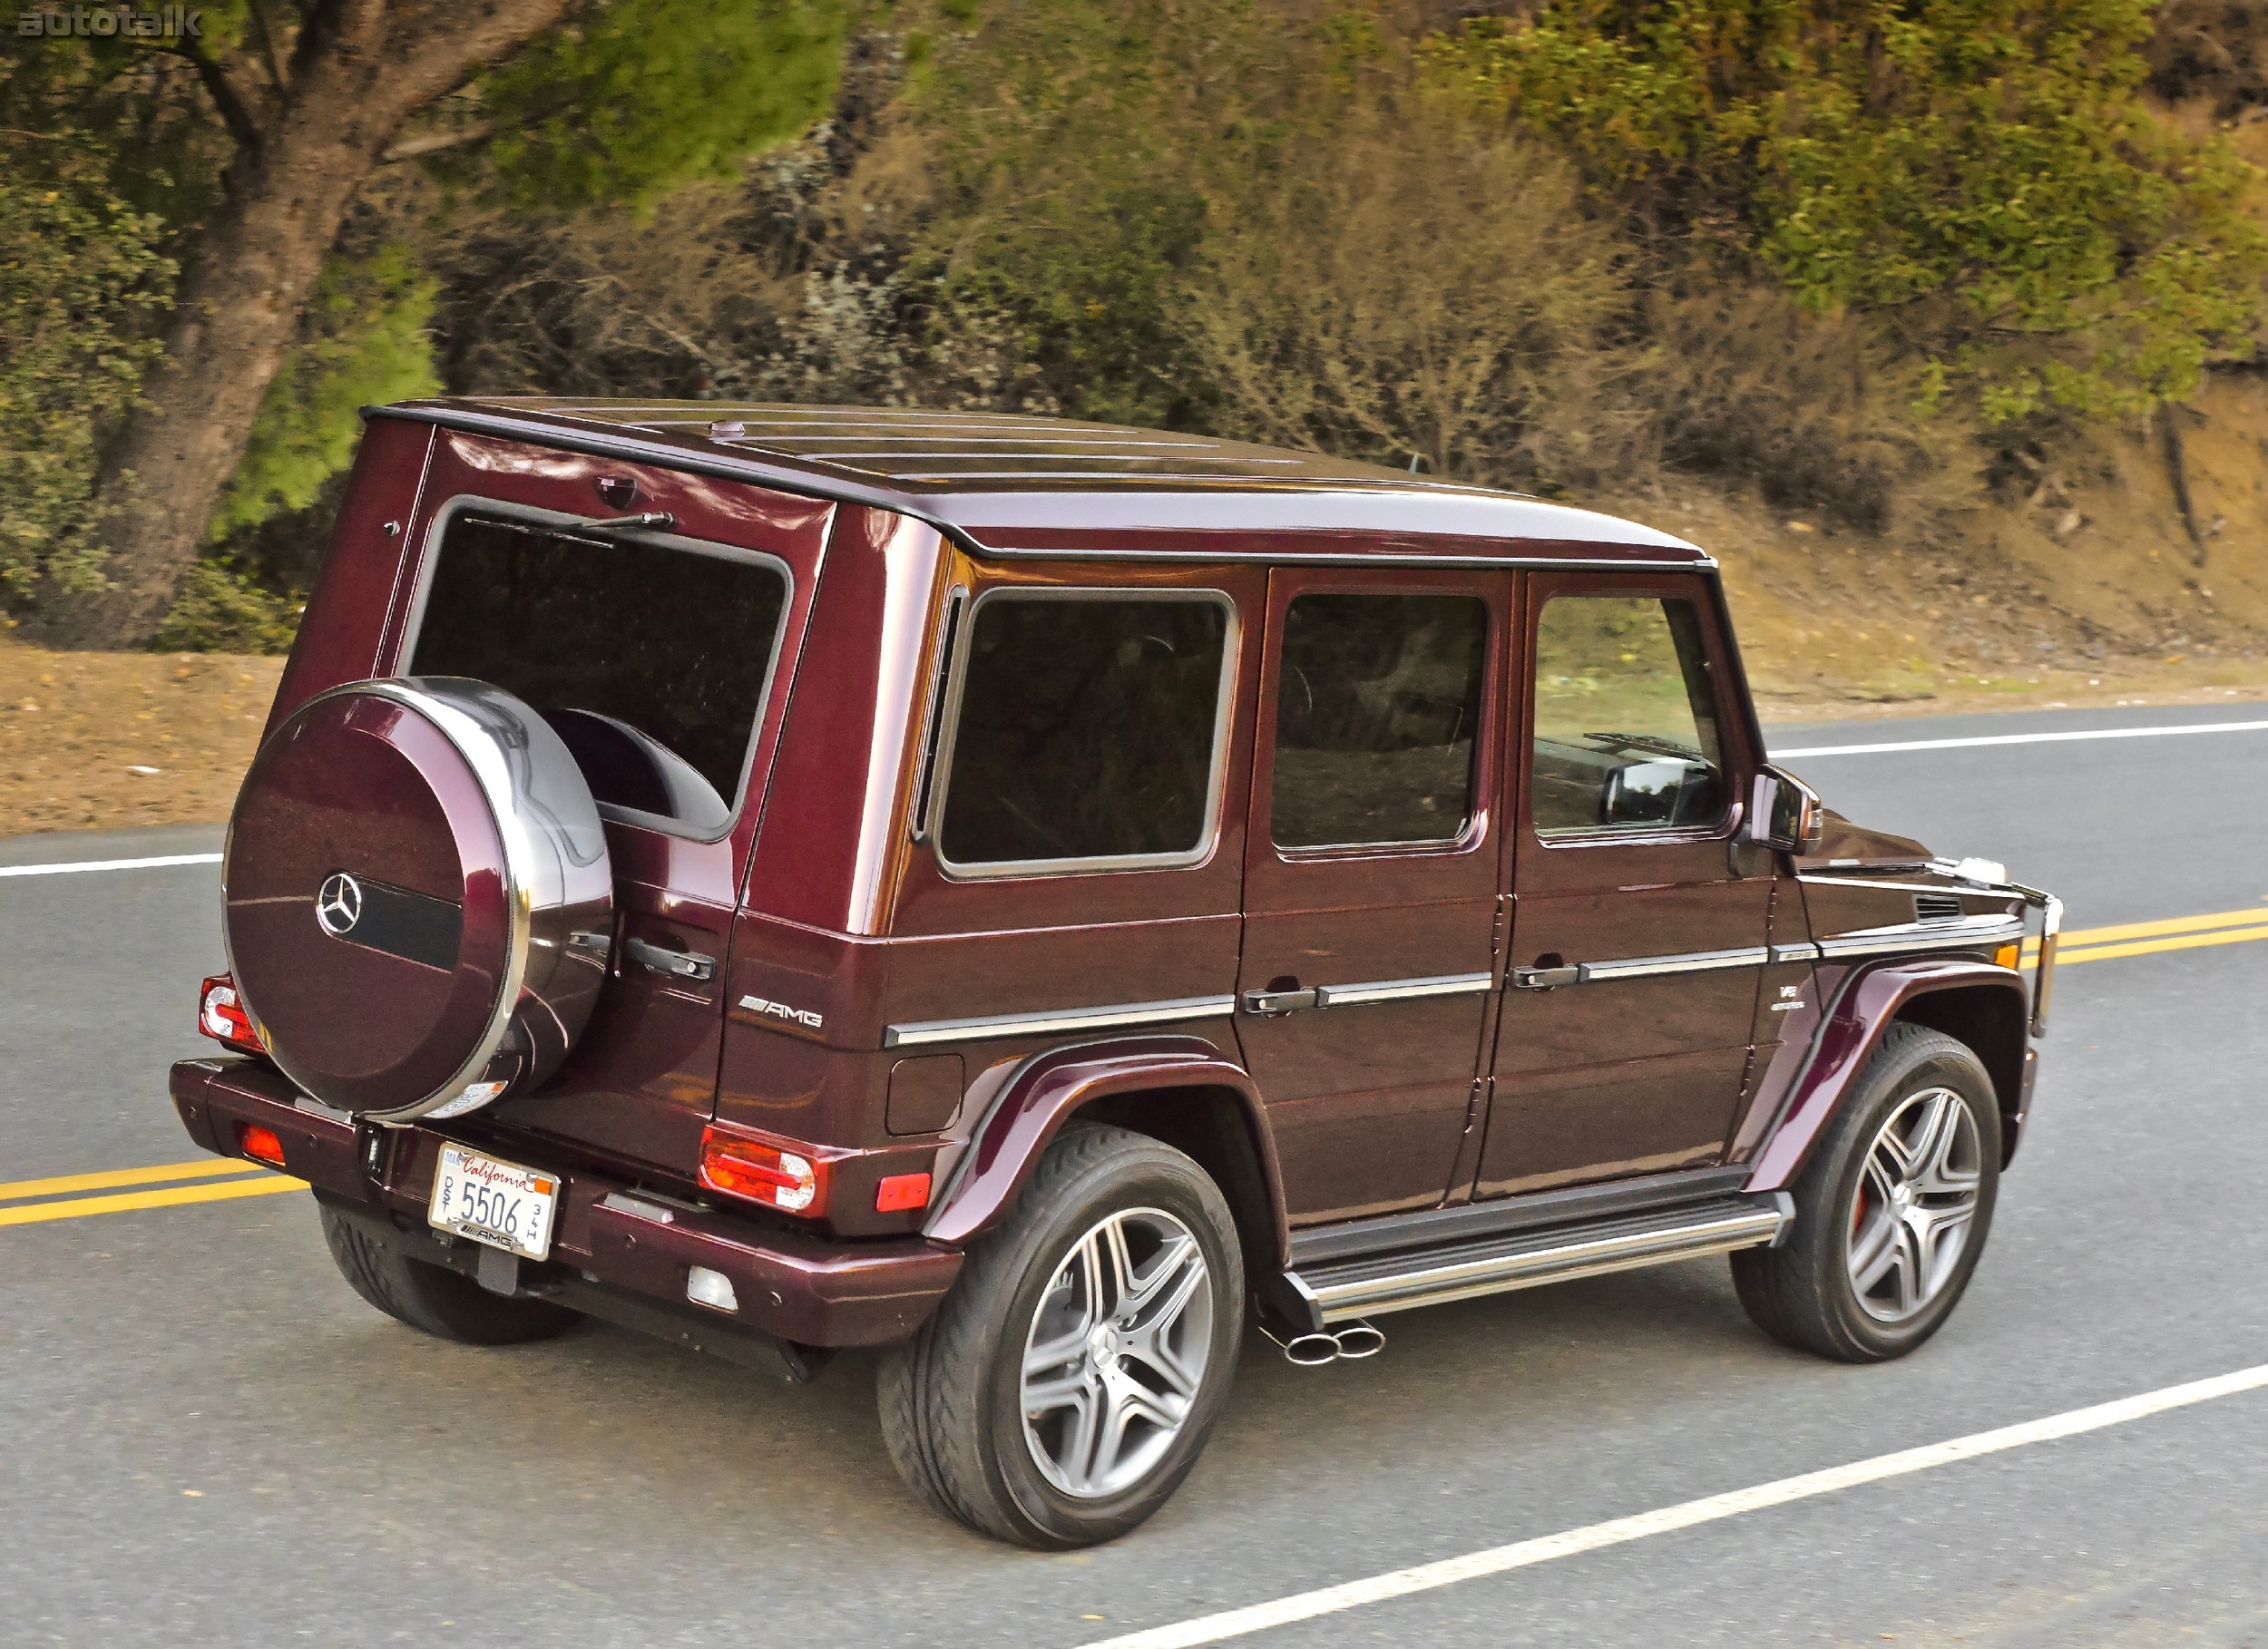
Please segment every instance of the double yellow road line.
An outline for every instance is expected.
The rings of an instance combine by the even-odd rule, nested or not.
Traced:
[[[209,1159],[0,1183],[0,1227],[97,1215],[259,1196],[305,1189],[305,1183],[243,1160]]]
[[[260,1196],[304,1189],[303,1182],[242,1160],[206,1159],[0,1184],[0,1227],[99,1215]],[[2058,959],[2062,965],[2268,939],[2268,903],[2250,909],[2070,931],[2060,936]],[[2027,943],[2024,960],[2032,961],[2037,944]]]
[[[2068,930],[2059,936],[2058,956],[2059,965],[2264,940],[2268,940],[2268,903],[2248,909],[2079,930]],[[2027,942],[2023,954],[2028,963],[2036,956],[2037,942]]]

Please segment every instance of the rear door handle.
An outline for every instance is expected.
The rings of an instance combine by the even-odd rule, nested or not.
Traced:
[[[631,936],[625,941],[625,951],[631,960],[652,971],[695,981],[708,981],[714,976],[715,960],[706,955],[667,949]]]
[[[1319,1007],[1317,990],[1313,989],[1283,990],[1252,990],[1246,992],[1243,1000],[1246,1011],[1254,1015],[1277,1016],[1299,1010]]]

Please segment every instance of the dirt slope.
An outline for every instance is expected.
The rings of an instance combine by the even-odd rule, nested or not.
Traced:
[[[2218,378],[2183,420],[2184,466],[2200,546],[2185,529],[2161,443],[2141,433],[2114,444],[2084,473],[2042,475],[2028,501],[1978,512],[1942,543],[1880,540],[1791,518],[1696,483],[1591,502],[1693,538],[1722,561],[1748,669],[1768,721],[2073,705],[2268,700],[2268,378]],[[0,636],[0,834],[224,820],[280,674],[281,659],[214,655],[55,654]]]
[[[0,637],[0,834],[218,821],[225,818],[255,746],[281,668],[281,659],[201,655],[52,653]]]

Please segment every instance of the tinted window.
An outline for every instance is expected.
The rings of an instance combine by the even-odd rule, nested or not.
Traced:
[[[471,677],[505,688],[544,715],[570,746],[600,803],[675,820],[700,834],[719,834],[730,821],[787,600],[787,579],[772,564],[630,541],[586,540],[522,523],[460,515],[445,533],[409,672]]]
[[[962,864],[1179,854],[1199,850],[1207,836],[1229,614],[1219,599],[1108,598],[995,596],[976,606],[969,630],[939,838],[943,856]]]
[[[1538,624],[1534,757],[1530,793],[1534,824],[1540,834],[1648,830],[1713,824],[1723,816],[1725,795],[1719,738],[1698,621],[1689,602],[1649,598],[1565,596],[1546,602]]]
[[[1475,740],[1481,706],[1488,622],[1486,603],[1468,595],[1311,594],[1295,597],[1287,609],[1280,653],[1271,829],[1275,843],[1286,847],[1439,842],[1456,839],[1471,815]]]

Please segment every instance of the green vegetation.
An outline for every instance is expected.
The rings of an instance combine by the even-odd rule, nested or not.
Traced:
[[[5,151],[22,169],[0,175],[0,460],[7,473],[0,495],[0,591],[19,601],[44,582],[81,588],[97,577],[95,480],[100,434],[134,396],[158,347],[147,334],[147,317],[167,300],[174,268],[156,249],[161,225],[112,195],[98,168],[86,161],[78,134],[58,130],[41,145],[23,141]]]
[[[335,504],[360,404],[442,390],[865,400],[1035,411],[1228,434],[1559,494],[1684,471],[1869,531],[1917,531],[2195,395],[2203,373],[2253,361],[2268,274],[2261,179],[2206,118],[2173,119],[2162,100],[2188,97],[2225,122],[2268,100],[2268,26],[2203,0],[1544,0],[1478,18],[1371,0],[657,0],[562,4],[562,21],[419,112],[355,195],[163,633],[170,647],[280,645]],[[95,577],[95,455],[145,381],[172,274],[219,210],[231,144],[190,64],[107,43],[57,44],[0,70],[0,128],[74,127],[68,185],[7,183],[0,459],[37,481],[0,503],[0,583],[17,611],[50,582]],[[299,12],[285,0],[210,7],[207,31],[251,80],[289,77]]]
[[[2153,0],[1553,0],[1526,29],[1487,28],[1440,47],[1440,61],[1517,118],[1568,142],[1603,196],[1681,233],[1735,239],[1811,309],[1898,313],[1928,361],[1931,390],[1971,393],[1986,422],[1998,424],[2058,408],[2086,415],[2131,414],[2193,394],[2208,358],[2247,343],[2259,316],[2268,239],[2242,208],[2255,177],[2221,141],[2184,137],[2153,118],[2140,98]]]

